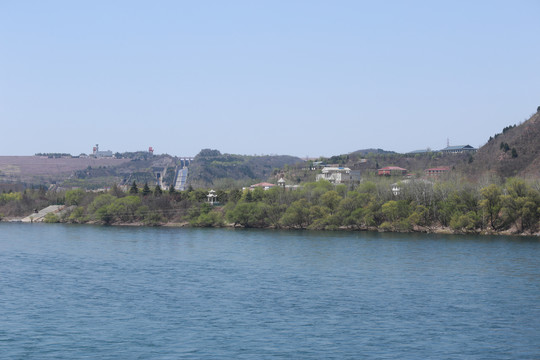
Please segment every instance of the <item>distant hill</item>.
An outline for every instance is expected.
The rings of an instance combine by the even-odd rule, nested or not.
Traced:
[[[473,179],[477,179],[486,174],[491,174],[504,178],[516,176],[540,179],[540,106],[538,112],[534,114],[526,121],[519,125],[511,125],[504,128],[502,132],[489,138],[487,144],[481,147],[477,153],[446,154],[436,151],[411,154],[401,154],[381,149],[370,149],[358,150],[349,154],[338,155],[322,159],[328,163],[338,164],[362,170],[363,174],[375,174],[377,169],[387,166],[398,166],[406,169],[413,175],[422,176],[425,169],[444,166],[450,168],[453,172],[465,175]]]
[[[287,165],[293,165],[304,161],[297,157],[282,155],[252,156],[228,154],[221,154],[218,150],[204,149],[195,157],[189,168],[188,183],[194,187],[208,187],[222,184],[226,181],[233,182],[242,182],[246,184],[266,180],[273,176],[276,169],[280,169]]]
[[[540,178],[540,112],[536,112],[526,121],[519,125],[515,125],[504,128],[502,133],[496,134],[489,139],[488,143],[480,148],[474,158],[473,167],[468,171],[473,174],[493,173],[502,177],[516,176]]]
[[[395,154],[395,152],[393,151],[388,151],[381,149],[374,149],[370,148],[372,149],[364,149],[355,151],[349,154],[354,155],[359,155],[364,156],[368,154]]]
[[[337,164],[361,170],[364,175],[376,175],[377,169],[387,166],[398,166],[406,169],[415,176],[423,176],[425,168],[447,166],[455,173],[477,179],[486,174],[492,174],[503,178],[517,176],[540,179],[540,106],[538,111],[522,124],[506,126],[500,133],[490,137],[487,143],[479,149],[477,153],[445,154],[436,151],[419,154],[401,154],[381,149],[365,149],[346,154],[319,159],[326,164]],[[185,164],[178,158],[167,155],[153,155],[146,152],[117,154],[119,158],[70,157],[69,154],[39,154],[43,156],[0,156],[0,184],[5,184],[4,191],[12,189],[15,183],[23,186],[55,184],[65,187],[98,188],[115,184],[128,184],[132,182],[155,184],[159,175],[166,186],[173,183],[178,169]],[[302,164],[303,160],[297,157],[284,155],[278,156],[254,156],[223,154],[217,150],[203,149],[189,165],[188,184],[194,187],[232,188],[273,179],[288,166],[295,174],[287,174],[297,182],[306,181],[314,177],[303,173],[304,166],[298,165],[293,170],[293,165]]]

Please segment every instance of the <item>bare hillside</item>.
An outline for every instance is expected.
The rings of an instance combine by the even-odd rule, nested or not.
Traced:
[[[117,166],[131,160],[127,159],[101,158],[72,158],[68,157],[56,158],[51,158],[39,156],[0,156],[0,182],[23,182],[34,183],[47,182],[53,180],[59,180],[67,177],[75,171],[90,168]]]
[[[487,144],[480,148],[474,159],[474,167],[469,170],[473,173],[481,173],[490,172],[503,177],[515,176],[532,177],[536,178],[540,177],[540,111],[531,116],[528,120],[517,126],[510,126],[504,129],[502,133],[498,134],[490,138]]]

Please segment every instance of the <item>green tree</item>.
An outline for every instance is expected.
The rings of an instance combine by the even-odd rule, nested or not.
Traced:
[[[245,190],[243,196],[243,201],[248,202],[252,202],[253,200],[253,196],[252,191],[248,189],[249,190]]]
[[[140,197],[132,195],[117,199],[112,203],[108,205],[107,210],[111,217],[112,216],[111,222],[117,220],[123,222],[129,222],[137,220],[136,214],[138,210],[142,203]]]
[[[83,223],[86,221],[85,216],[85,211],[84,207],[77,207],[70,213],[67,219],[68,222],[73,223]]]
[[[224,221],[223,220],[223,216],[220,212],[213,210],[210,211],[199,215],[199,217],[190,223],[194,226],[201,227],[218,227],[223,226]]]
[[[499,213],[501,209],[501,190],[496,184],[491,184],[481,189],[481,194],[483,198],[480,202],[480,207],[487,215],[489,219],[490,224],[493,229],[498,230],[501,224],[500,222]]]
[[[264,214],[266,222],[271,226],[278,228],[282,227],[280,221],[287,208],[285,204],[277,204],[279,203],[267,204],[266,203],[262,205],[262,210]]]
[[[149,187],[147,182],[145,182],[145,184],[141,193],[144,196],[150,195],[151,191]]]
[[[398,202],[394,200],[386,202],[382,206],[382,211],[384,215],[387,220],[393,223],[394,222],[399,218],[399,209]]]
[[[247,228],[254,227],[261,221],[263,215],[259,203],[239,201],[234,208],[226,213],[227,220],[235,225],[240,225]]]
[[[129,191],[129,193],[133,195],[138,193],[138,188],[135,180],[134,180],[131,187]]]
[[[46,214],[43,220],[46,223],[56,223],[60,222],[60,218],[55,214],[51,212],[51,213]]]
[[[288,227],[305,228],[310,225],[310,206],[306,199],[303,198],[294,202],[288,207],[283,216],[281,220],[282,225]]]
[[[412,225],[426,226],[430,225],[431,222],[430,215],[429,211],[427,207],[423,205],[416,205],[413,212],[411,214],[408,219]]]
[[[158,197],[162,195],[162,190],[160,186],[159,185],[159,184],[155,186],[154,191],[154,196]]]
[[[108,206],[101,206],[95,213],[95,218],[100,221],[104,224],[108,225],[109,223],[110,225],[113,220],[113,216],[110,212]]]
[[[463,232],[470,232],[476,229],[481,226],[482,221],[480,216],[474,211],[471,211],[464,214],[458,212],[454,213],[450,222],[450,226],[453,230]]]
[[[332,190],[323,194],[320,199],[323,206],[327,207],[331,213],[329,214],[333,214],[336,210],[342,199],[336,191]]]
[[[518,157],[518,154],[516,148],[512,148],[511,153],[512,158],[514,158]]]
[[[242,197],[242,193],[241,190],[237,189],[233,189],[228,192],[228,200],[234,202],[234,203],[238,202],[241,198]]]
[[[89,204],[87,208],[87,212],[90,214],[94,214],[98,209],[104,206],[107,206],[117,199],[116,198],[109,194],[102,194],[98,196]]]
[[[252,193],[252,201],[258,202],[263,200],[264,196],[264,192],[265,192],[262,187],[256,187],[251,191]]]
[[[121,197],[125,196],[125,193],[119,188],[117,184],[113,184],[113,185],[110,190],[110,194],[116,197]]]
[[[65,201],[66,205],[81,205],[82,202],[86,194],[82,189],[76,189],[74,190],[70,190],[66,192],[65,197]]]

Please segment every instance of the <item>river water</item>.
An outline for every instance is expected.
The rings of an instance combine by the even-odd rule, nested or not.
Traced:
[[[50,224],[20,224],[0,223],[0,358],[4,359],[540,359],[540,238],[453,236],[340,232],[114,227]]]

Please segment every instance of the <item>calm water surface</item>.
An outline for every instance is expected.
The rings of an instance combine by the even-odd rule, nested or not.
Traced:
[[[407,359],[540,359],[540,240],[535,238],[487,237],[321,232],[249,231],[217,229],[176,229],[23,224],[0,223],[0,358],[11,359]]]

